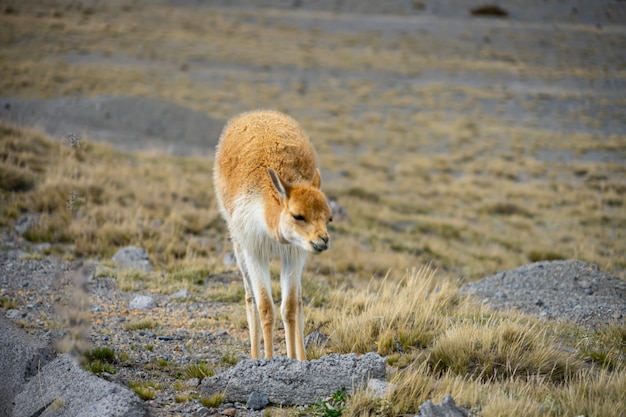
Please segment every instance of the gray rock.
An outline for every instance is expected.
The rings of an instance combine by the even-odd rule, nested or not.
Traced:
[[[419,412],[418,417],[468,417],[470,411],[462,407],[458,407],[455,403],[449,393],[444,398],[440,405],[436,405],[430,400],[428,400],[419,406]]]
[[[146,271],[152,271],[152,265],[150,261],[149,256],[143,249],[132,246],[128,246],[118,250],[112,259],[120,268],[126,269]]]
[[[588,327],[606,324],[615,321],[623,323],[626,316],[626,282],[603,271],[596,265],[574,260],[566,261],[549,261],[530,264],[470,283],[461,287],[461,291],[487,303],[491,307],[497,310],[516,309],[527,314],[535,315],[545,319],[566,320]]]
[[[310,347],[311,346],[325,346],[327,343],[329,339],[326,335],[317,330],[315,330],[304,338],[304,343],[306,348]]]
[[[38,373],[28,382],[24,388],[15,398],[14,417],[30,417],[36,415],[89,417],[93,416],[108,417],[141,417],[149,415],[143,403],[136,395],[126,388],[99,378],[81,368],[78,364],[70,355],[64,354],[40,369]]]
[[[181,289],[181,290],[169,296],[170,299],[184,299],[189,297],[189,293],[187,289]]]
[[[11,321],[0,315],[0,362],[1,366],[0,389],[0,417],[12,417],[14,399],[28,379],[38,374],[40,368],[44,366],[56,356],[56,352],[42,341],[30,335],[19,328]]]
[[[199,378],[190,378],[184,382],[184,385],[187,387],[194,388],[198,386],[200,382]]]
[[[367,384],[366,392],[373,398],[376,399],[381,399],[386,397],[389,393],[395,389],[395,385],[389,382],[379,379],[370,379]]]
[[[20,319],[26,316],[26,313],[20,310],[15,309],[11,309],[6,311],[5,316],[10,319],[15,320]]]
[[[253,410],[259,410],[265,408],[269,404],[269,400],[267,396],[256,391],[250,392],[250,394],[246,403],[246,408]]]
[[[386,370],[386,360],[374,352],[357,357],[355,353],[346,355],[333,354],[314,361],[302,361],[281,357],[270,360],[264,359],[251,359],[242,361],[218,375],[203,380],[200,394],[207,397],[218,393],[224,393],[226,401],[246,402],[253,391],[266,395],[271,404],[302,405],[315,403],[344,387],[350,393],[364,386],[370,378],[384,379]]]
[[[156,302],[151,296],[140,295],[135,297],[130,301],[129,308],[131,310],[148,310],[156,307]]]
[[[39,216],[31,214],[24,214],[17,219],[14,223],[13,229],[16,233],[21,236],[28,230],[32,227],[38,224],[39,220]]]

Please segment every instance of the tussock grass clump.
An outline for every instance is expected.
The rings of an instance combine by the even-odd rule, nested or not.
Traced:
[[[160,384],[156,381],[131,380],[129,383],[130,388],[142,399],[147,401],[155,398],[158,390],[161,389]]]
[[[83,364],[85,369],[95,374],[99,374],[105,372],[112,374],[116,373],[114,366],[116,359],[116,354],[114,349],[107,347],[97,347],[85,353],[85,360]]]
[[[142,330],[153,329],[157,327],[158,323],[155,319],[146,318],[141,320],[131,322],[126,325],[126,329],[130,331]]]
[[[581,367],[581,361],[564,352],[557,349],[538,325],[496,320],[483,324],[464,324],[450,329],[435,342],[429,355],[429,363],[434,372],[444,373],[448,371],[455,375],[463,375],[480,380],[502,380],[514,377],[524,378],[541,377],[554,382],[560,382],[572,376]]]
[[[200,380],[214,376],[215,372],[213,368],[205,362],[202,361],[188,366],[183,370],[183,376],[188,379],[194,378],[198,378]]]
[[[209,397],[200,397],[199,401],[204,407],[211,408],[219,407],[224,401],[225,399],[225,395],[221,393],[217,393]]]
[[[380,282],[370,282],[369,288],[364,293],[341,291],[333,293],[335,305],[328,328],[333,350],[342,353],[354,352],[365,353],[374,350],[383,355],[428,346],[444,324],[445,317],[451,307],[456,304],[456,291],[450,283],[442,282],[435,279],[434,270],[424,267],[406,273],[397,283],[393,283],[389,274]]]

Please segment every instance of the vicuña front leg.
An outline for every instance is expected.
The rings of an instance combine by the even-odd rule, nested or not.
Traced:
[[[304,316],[302,299],[301,278],[303,268],[306,255],[294,254],[294,256],[286,256],[282,258],[281,273],[281,289],[283,299],[281,305],[281,313],[284,325],[288,357],[300,360],[306,360],[306,354],[304,346]]]
[[[245,292],[246,310],[246,314],[248,325],[250,338],[251,352],[251,358],[260,358],[261,328],[258,309],[255,301],[252,283],[245,261],[242,248],[236,241],[233,241],[233,246],[237,263],[242,274]]]
[[[271,290],[271,283],[269,265],[269,260],[261,259],[244,250],[244,257],[258,313],[258,317],[260,320],[260,326],[263,334],[265,358],[271,359],[273,355],[273,332],[275,317],[274,308]],[[257,330],[254,334],[258,334]]]

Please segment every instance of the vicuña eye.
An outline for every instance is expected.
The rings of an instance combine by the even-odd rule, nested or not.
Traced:
[[[300,221],[305,221],[305,217],[302,215],[298,215],[294,214],[292,215],[295,220]]]
[[[332,222],[333,221],[333,217],[330,217],[329,220],[329,222]]]

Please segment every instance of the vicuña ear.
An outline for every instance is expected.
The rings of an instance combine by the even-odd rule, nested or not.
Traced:
[[[318,168],[316,168],[313,180],[312,181],[312,186],[318,189],[320,189],[321,185],[321,176],[320,172]]]
[[[287,200],[291,186],[287,183],[283,181],[275,170],[267,166],[267,171],[272,181],[273,185],[278,192],[282,200]]]

